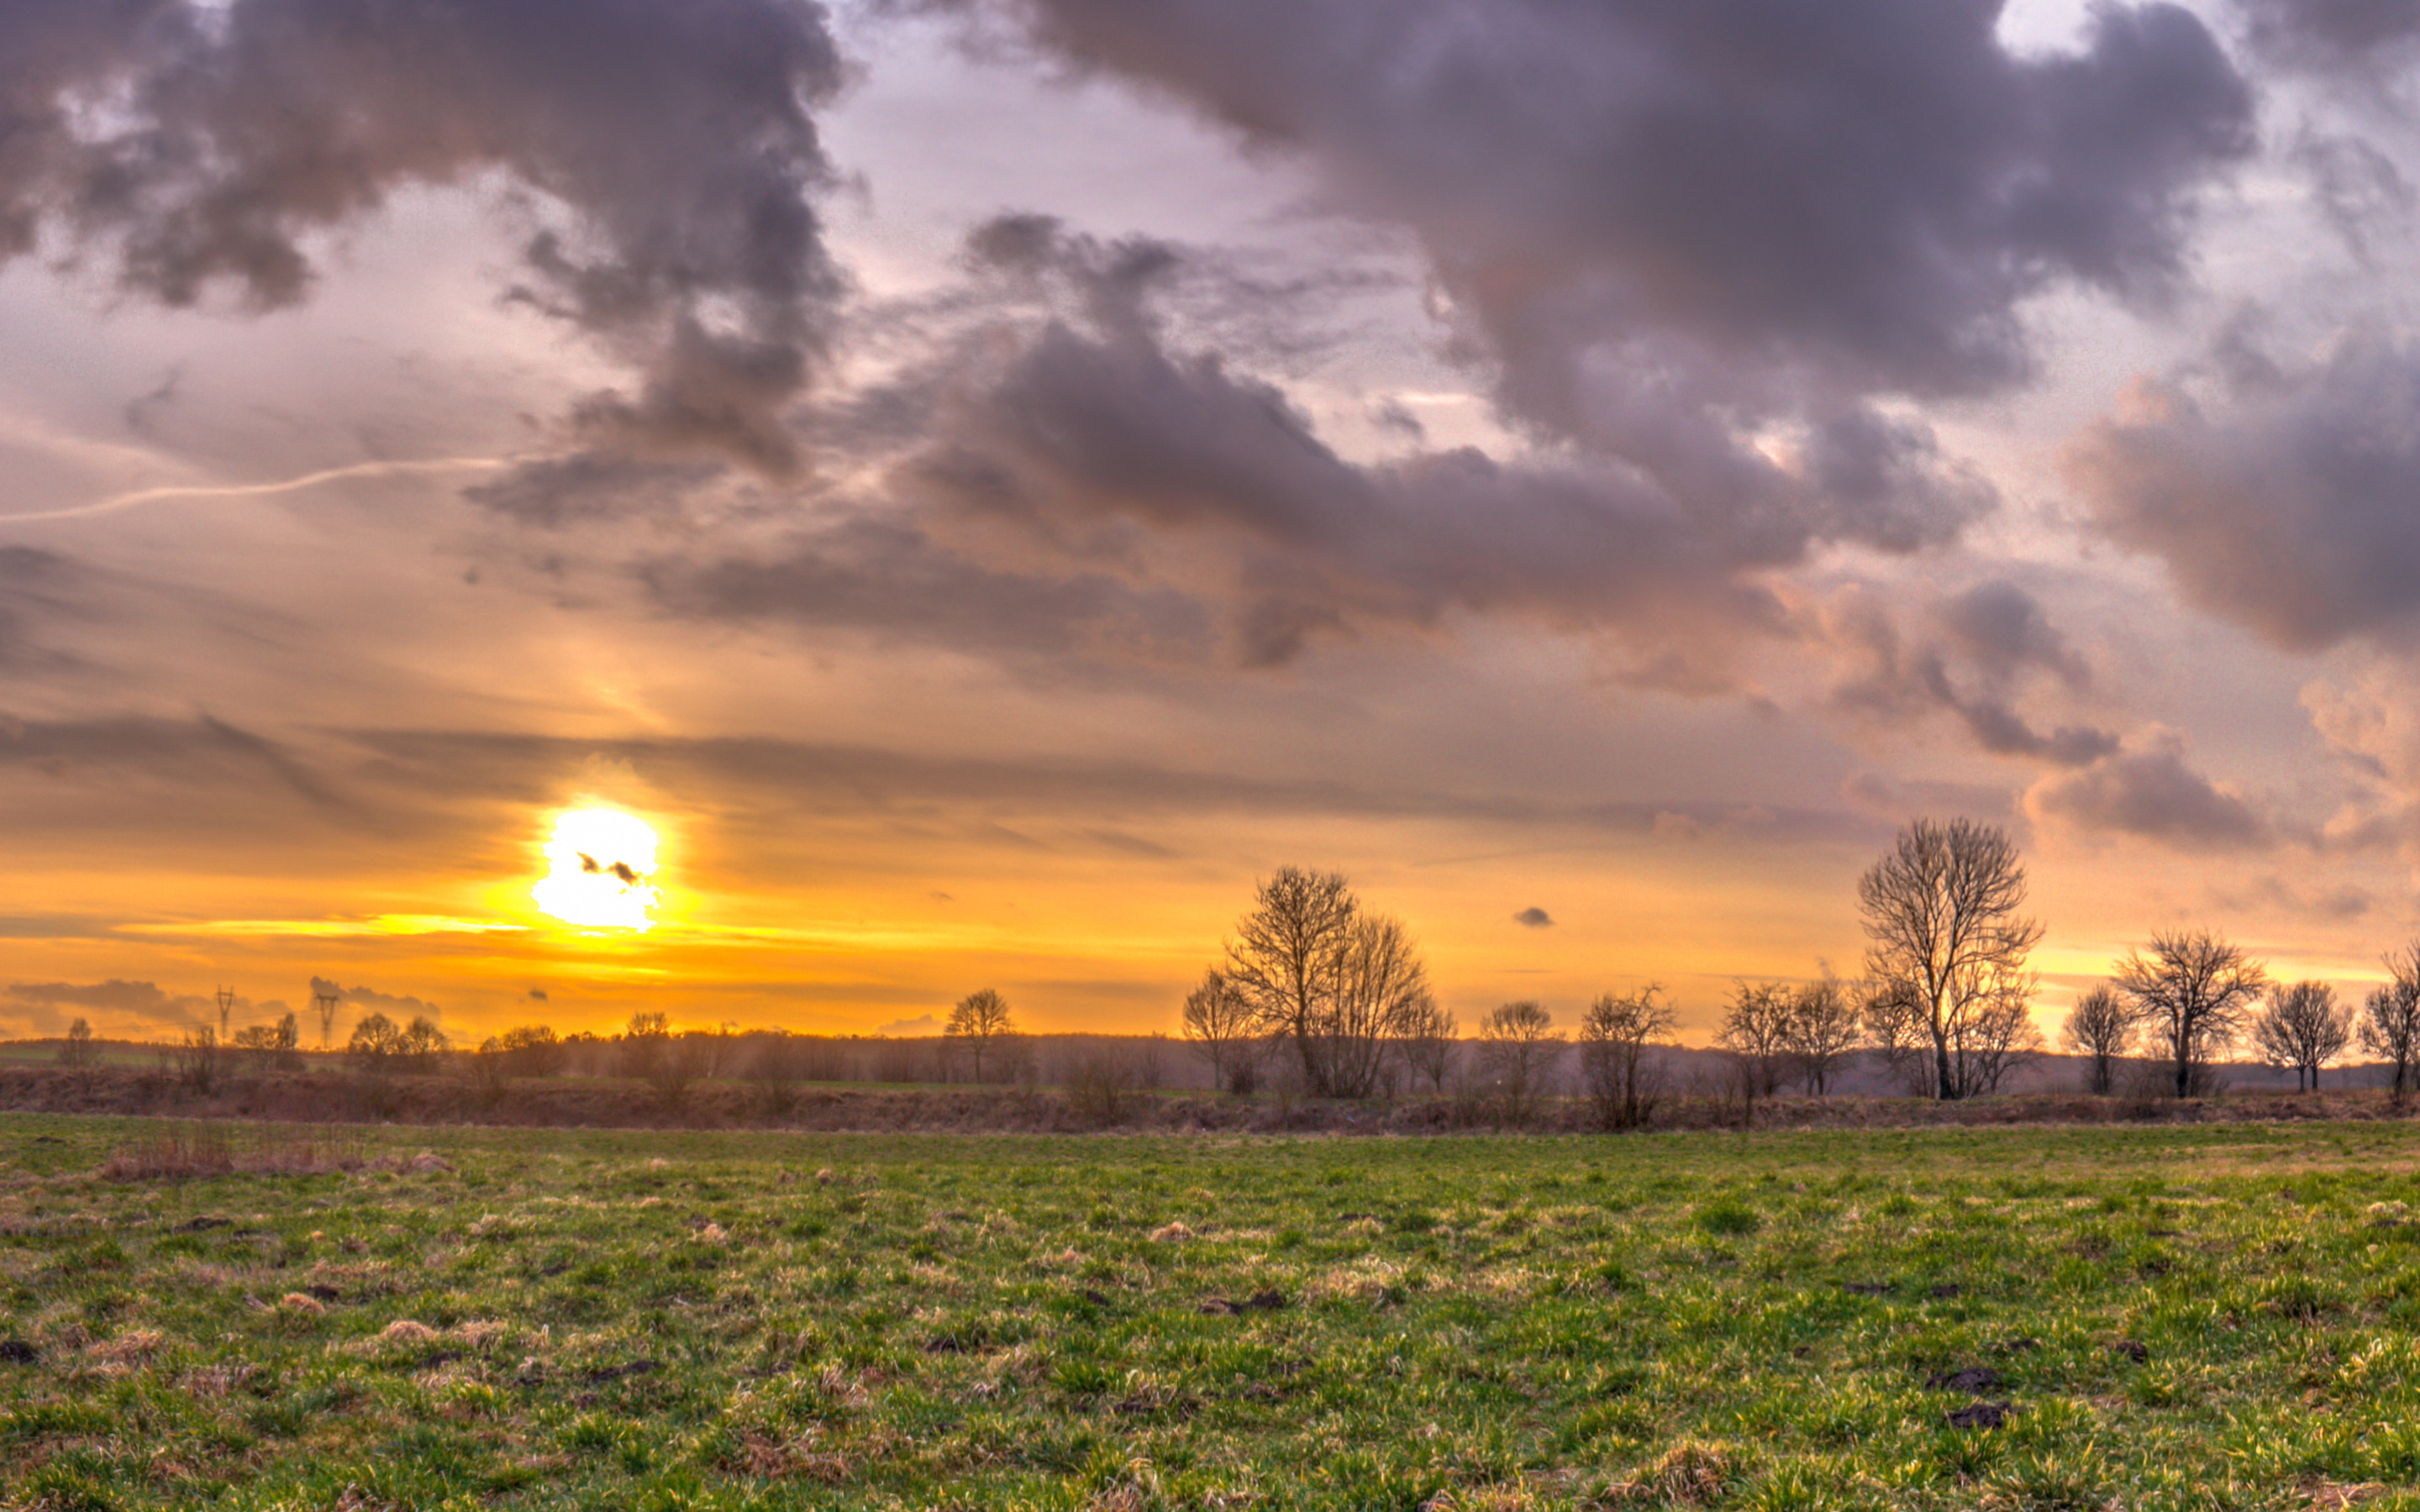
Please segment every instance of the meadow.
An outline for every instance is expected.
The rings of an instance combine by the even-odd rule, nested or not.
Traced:
[[[0,1504],[18,1508],[1330,1507],[2318,1507],[2420,1505],[2420,1130],[2400,1122],[1412,1139],[849,1135],[295,1127],[0,1116]]]

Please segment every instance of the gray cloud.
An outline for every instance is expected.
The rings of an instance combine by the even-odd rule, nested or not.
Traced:
[[[551,528],[661,510],[667,501],[716,479],[724,470],[709,460],[652,460],[615,451],[590,449],[524,464],[494,483],[465,487],[463,497],[489,510],[530,525]]]
[[[1166,617],[1171,591],[1218,614],[1233,658],[1258,667],[1289,661],[1315,638],[1386,626],[1432,627],[1453,612],[1517,614],[1577,631],[1616,631],[1648,680],[1716,687],[1725,645],[1782,626],[1778,604],[1745,575],[1797,563],[1820,541],[1906,551],[1945,541],[1991,502],[1991,492],[1916,427],[1854,406],[1796,435],[1787,462],[1727,440],[1709,453],[1685,419],[1651,463],[1569,455],[1549,460],[1503,461],[1473,449],[1425,451],[1368,466],[1340,456],[1284,392],[1208,352],[1179,350],[1165,331],[1156,301],[1187,276],[1192,254],[1148,240],[1098,243],[1038,216],[991,221],[972,237],[968,259],[980,277],[1041,302],[1029,319],[987,325],[885,389],[862,429],[835,431],[835,442],[890,449],[882,519],[829,530],[789,562],[663,563],[648,573],[660,596],[685,613],[755,616],[809,603],[897,619],[900,606],[929,602],[919,578],[984,577],[945,597],[933,625],[954,622],[946,602],[1022,598],[987,633],[1013,645],[1064,633],[1068,610],[1089,622],[1113,581]],[[834,557],[907,574],[896,594],[868,570],[863,591],[830,581]],[[1052,622],[1045,632],[1016,629],[1020,610]]]
[[[1849,595],[1825,607],[1815,631],[1849,666],[1830,695],[1833,706],[1856,716],[1894,725],[1945,711],[1957,718],[1975,744],[1985,751],[2071,767],[2090,764],[2118,751],[2118,737],[2091,724],[2065,724],[2041,732],[2018,712],[2015,701],[2027,680],[2049,680],[2073,692],[2089,685],[2089,669],[2025,590],[1997,579],[1963,590],[1932,605],[1922,633],[1905,631],[1884,605],[1869,595]]]
[[[2187,764],[2181,743],[2173,737],[2156,735],[2142,748],[2107,755],[2080,769],[2045,777],[2024,795],[2024,810],[2038,825],[2093,833],[2118,833],[2152,839],[2186,849],[2223,849],[2265,845],[2277,838],[2271,823],[2242,796],[2220,788]]]
[[[2399,49],[2420,34],[2420,0],[2240,0],[2253,42],[2272,56],[2305,65],[2334,67],[2364,63],[2381,52]]]
[[[396,0],[375,5],[256,0],[205,6],[168,0],[27,0],[0,11],[0,113],[9,123],[0,160],[0,258],[34,252],[47,229],[109,260],[121,287],[176,307],[194,304],[221,286],[258,310],[302,302],[315,279],[314,239],[355,224],[406,188],[511,182],[536,224],[510,296],[581,326],[641,369],[637,393],[597,395],[577,418],[595,444],[649,452],[706,450],[775,472],[796,465],[778,410],[806,381],[827,341],[828,311],[843,282],[824,252],[810,193],[830,177],[809,111],[839,88],[844,72],[819,8],[806,0]]]
[[[2164,560],[2182,596],[2197,608],[2251,628],[2283,649],[2310,652],[2356,636],[2408,638],[2420,609],[2420,347],[2388,333],[2345,332],[2317,362],[2290,371],[2239,342],[2215,355],[2216,392],[2205,399],[2192,373],[2139,383],[2121,412],[2088,428],[2068,450],[2068,471],[2112,538]]]
[[[7,995],[19,1001],[44,1006],[83,1008],[157,1016],[193,999],[173,996],[152,982],[114,980],[89,985],[60,982],[38,983],[12,983],[6,988]]]
[[[415,1017],[427,1017],[436,1022],[442,1014],[438,1006],[415,996],[387,994],[364,985],[345,988],[337,980],[313,976],[310,985],[314,995],[331,995],[364,1011],[379,1011],[404,1022]]]
[[[1513,921],[1527,928],[1541,929],[1553,927],[1555,921],[1549,913],[1542,907],[1531,906],[1524,909],[1512,916]]]
[[[2175,278],[2187,189],[2250,147],[2251,96],[2201,23],[2174,5],[2096,8],[2081,51],[2033,58],[2002,47],[1993,0],[1854,0],[1813,8],[1751,0],[1587,7],[1559,0],[1423,0],[1382,8],[1284,0],[931,0],[924,7],[1012,22],[1053,58],[1132,80],[1182,101],[1261,147],[1303,156],[1345,208],[1415,229],[1448,285],[1518,371],[1510,390],[1543,415],[1575,400],[1592,350],[1647,338],[1666,356],[1702,352],[1886,391],[1964,392],[2009,378],[2024,367],[2014,302],[2060,277],[2133,294]]]

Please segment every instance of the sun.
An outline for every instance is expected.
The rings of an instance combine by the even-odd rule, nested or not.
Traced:
[[[648,930],[653,922],[647,913],[660,902],[657,890],[647,881],[657,867],[658,837],[648,825],[631,814],[615,810],[591,808],[566,810],[558,815],[552,836],[543,848],[550,871],[531,892],[540,910],[563,921],[585,928]]]

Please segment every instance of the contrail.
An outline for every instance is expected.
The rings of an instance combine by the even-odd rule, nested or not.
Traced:
[[[52,521],[110,514],[147,503],[179,499],[258,498],[303,490],[333,481],[463,470],[494,470],[517,465],[522,457],[457,457],[407,461],[374,461],[324,470],[285,480],[256,484],[211,486],[165,486],[140,489],[62,509],[24,514],[0,515],[0,525]]]

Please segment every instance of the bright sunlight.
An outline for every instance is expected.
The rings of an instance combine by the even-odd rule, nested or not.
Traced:
[[[605,809],[576,809],[559,814],[551,839],[544,846],[550,873],[533,887],[533,898],[544,912],[567,923],[589,928],[614,928],[644,931],[652,926],[648,911],[659,903],[658,892],[646,880],[656,870],[658,837],[648,825],[629,813]]]

